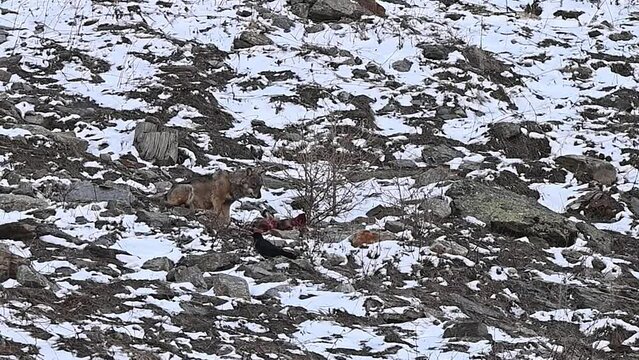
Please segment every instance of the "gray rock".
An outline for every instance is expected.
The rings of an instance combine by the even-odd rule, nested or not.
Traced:
[[[189,282],[198,288],[209,288],[203,276],[202,270],[195,266],[187,267],[189,266],[178,266],[167,273],[167,281],[178,282]]]
[[[46,200],[36,198],[24,195],[10,194],[0,194],[0,209],[8,212],[11,211],[24,211],[36,209],[42,209],[48,206],[48,204]]]
[[[134,144],[142,159],[156,163],[158,165],[172,165],[176,163],[178,159],[178,131],[174,129],[163,128],[156,124],[149,122],[141,122],[136,126],[134,138]]]
[[[47,120],[40,114],[26,114],[24,117],[24,121],[29,124],[39,125],[40,126],[44,126],[47,124]]]
[[[155,227],[162,227],[171,226],[174,221],[170,216],[164,213],[147,211],[145,210],[141,210],[136,213],[137,221],[144,222],[150,226]]]
[[[446,218],[451,215],[452,211],[451,207],[447,200],[442,198],[426,198],[420,205],[420,209],[425,210],[427,218],[436,219],[442,219]]]
[[[154,185],[156,189],[156,193],[164,193],[171,189],[171,187],[174,185],[169,181],[161,181],[154,183]]]
[[[396,61],[392,63],[391,67],[395,70],[399,72],[406,72],[410,71],[411,68],[413,64],[414,63],[406,59],[402,60]]]
[[[422,153],[422,160],[428,164],[436,165],[440,165],[456,158],[463,157],[465,156],[464,153],[444,144],[437,145],[427,145],[423,148]]]
[[[88,142],[83,139],[77,138],[74,132],[53,132],[47,129],[42,126],[33,124],[22,124],[18,127],[29,131],[35,135],[43,135],[56,142],[70,147],[82,152],[86,151],[88,147]]]
[[[617,172],[614,166],[609,162],[595,158],[582,155],[566,155],[555,158],[555,162],[560,166],[574,173],[575,176],[579,181],[586,182],[593,180],[608,186],[614,184],[617,180]]]
[[[272,45],[273,41],[264,34],[253,31],[244,31],[235,39],[232,46],[236,49],[250,48],[256,46],[263,46]]]
[[[531,236],[543,238],[554,246],[561,247],[573,245],[578,231],[575,223],[570,221],[561,215],[550,210],[533,199],[502,188],[487,186],[471,180],[466,179],[452,184],[447,193],[453,200],[453,208],[462,216],[472,216],[486,223],[492,230],[503,234],[517,236]]]
[[[416,168],[418,167],[415,161],[414,161],[410,159],[393,159],[395,160],[391,160],[387,163],[389,167],[394,168]]]
[[[216,296],[225,296],[250,300],[251,296],[248,283],[245,279],[239,277],[226,274],[215,274],[210,277],[205,278],[209,288],[213,289]]]
[[[13,194],[22,195],[32,196],[32,198],[35,194],[35,192],[32,183],[23,181],[18,184],[18,188],[16,189],[12,192]]]
[[[10,80],[12,76],[12,73],[2,69],[0,69],[0,82],[8,83]]]
[[[58,291],[58,286],[51,282],[43,275],[34,270],[34,269],[27,265],[21,265],[17,267],[16,276],[16,280],[21,284],[26,287],[39,288],[47,288],[53,291]]]
[[[399,221],[387,221],[385,224],[384,228],[390,232],[394,233],[398,233],[403,231],[406,229],[406,225],[403,223]]]
[[[18,267],[28,264],[27,260],[23,258],[13,254],[9,251],[0,243],[0,282],[3,282],[10,278],[16,278],[16,271]],[[5,238],[4,236],[0,236],[0,238]]]
[[[288,16],[280,15],[275,15],[275,13],[272,17],[272,25],[282,29],[286,32],[288,32],[295,26],[295,22],[287,17]]]
[[[427,59],[434,60],[443,60],[447,59],[449,54],[450,50],[445,47],[441,45],[429,45],[425,44],[417,47],[421,47],[423,56]]]
[[[6,68],[11,67],[13,67],[19,65],[22,59],[22,55],[14,55],[10,56],[0,57],[0,67]]]
[[[339,283],[334,289],[334,291],[338,292],[347,293],[351,293],[356,291],[355,287],[352,284],[348,283]]]
[[[147,260],[142,266],[142,269],[145,269],[155,271],[170,271],[174,266],[174,262],[170,259],[166,257],[159,257]]]
[[[420,174],[415,178],[415,186],[420,187],[425,186],[439,182],[458,178],[458,176],[454,173],[446,166],[436,166],[438,167],[431,168]]]
[[[498,151],[502,151],[507,157],[514,158],[519,158],[531,160],[537,160],[549,156],[551,151],[549,140],[545,137],[531,137],[520,130],[523,128],[529,132],[533,132],[541,134],[545,132],[541,125],[533,122],[523,122],[519,123],[507,122],[500,122],[492,125],[489,131],[490,139],[487,144],[490,148]]]
[[[308,26],[305,29],[306,33],[316,33],[324,30],[325,26],[324,24],[319,23]]]
[[[343,18],[347,18],[356,20],[360,18],[364,15],[372,15],[372,12],[358,4],[357,2],[349,0],[317,0],[310,8],[308,11],[308,18],[314,21],[337,21]]]
[[[341,255],[330,253],[326,254],[324,261],[330,266],[339,266],[347,262],[347,258]]]
[[[379,241],[394,240],[396,240],[400,238],[395,234],[387,230],[383,230],[378,232],[379,236]]]
[[[64,197],[64,201],[71,202],[98,202],[115,200],[129,203],[133,200],[133,196],[128,185],[124,184],[105,183],[99,186],[88,181],[81,181],[71,185],[69,192]]]
[[[288,285],[282,284],[269,289],[263,294],[265,297],[272,298],[279,298],[280,294],[290,292],[292,289],[292,287]]]
[[[443,337],[446,338],[475,339],[492,339],[492,336],[488,332],[487,326],[481,322],[474,321],[470,322],[457,323],[448,328],[444,332]]]
[[[239,255],[232,253],[210,253],[202,255],[188,255],[182,258],[178,263],[178,265],[191,266],[198,266],[203,272],[212,272],[226,270],[232,267],[240,262]]]
[[[373,208],[365,214],[369,217],[373,217],[377,219],[379,219],[383,218],[387,216],[401,216],[403,213],[402,209],[401,209],[397,207],[386,207],[382,205],[378,205]]]
[[[467,248],[452,241],[439,239],[434,241],[432,245],[430,246],[430,250],[436,253],[441,254],[445,253],[454,255],[465,256],[467,255],[469,251]]]

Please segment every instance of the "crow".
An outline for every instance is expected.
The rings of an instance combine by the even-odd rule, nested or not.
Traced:
[[[260,232],[254,232],[253,234],[254,244],[256,251],[265,258],[269,258],[279,256],[284,256],[290,259],[297,259],[297,255],[289,251],[280,248],[276,246],[272,243],[264,238]]]

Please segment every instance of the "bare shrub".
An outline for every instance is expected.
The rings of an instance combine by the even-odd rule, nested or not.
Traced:
[[[302,209],[306,214],[309,225],[314,225],[332,218],[343,216],[356,209],[365,190],[365,182],[355,182],[348,180],[354,171],[361,171],[366,160],[360,149],[353,145],[353,140],[366,140],[367,133],[362,130],[347,132],[342,131],[337,126],[332,126],[328,131],[303,131],[303,139],[310,139],[301,142],[289,150],[289,159],[296,164],[292,169],[284,171],[286,179],[292,184],[296,197],[296,206]]]

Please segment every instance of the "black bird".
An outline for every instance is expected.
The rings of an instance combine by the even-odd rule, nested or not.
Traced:
[[[254,244],[256,251],[265,258],[269,258],[279,256],[284,256],[290,259],[297,259],[297,255],[289,251],[280,248],[276,246],[272,243],[264,238],[261,233],[257,232],[253,233]]]

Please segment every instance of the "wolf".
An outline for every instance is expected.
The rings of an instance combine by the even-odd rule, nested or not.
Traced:
[[[242,197],[260,198],[263,184],[263,169],[257,167],[243,169],[232,172],[220,170],[210,175],[196,178],[187,183],[176,184],[166,193],[165,203],[170,206],[184,206],[193,209],[211,210],[212,214],[221,225],[230,225],[230,208],[233,203]]]

